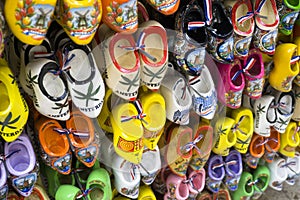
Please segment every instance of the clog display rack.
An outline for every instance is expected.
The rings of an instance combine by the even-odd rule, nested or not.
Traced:
[[[71,0],[6,0],[0,3],[0,144],[0,199],[108,200],[145,199],[158,200],[260,199],[265,196],[266,189],[282,191],[283,187],[300,184],[300,0]],[[271,200],[278,197],[267,197]]]

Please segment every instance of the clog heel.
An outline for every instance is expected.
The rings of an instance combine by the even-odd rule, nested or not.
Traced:
[[[271,86],[277,90],[284,92],[289,92],[292,88],[292,83],[295,77],[298,75],[299,71],[299,62],[291,63],[292,57],[298,55],[297,49],[297,45],[290,43],[284,43],[282,44],[281,44],[276,47],[276,51],[273,57],[274,61],[274,67],[270,73],[269,78],[269,82]]]
[[[299,144],[300,141],[299,136],[297,132],[297,124],[294,122],[290,122],[287,127],[285,132],[282,134],[281,135],[281,143],[279,151],[282,154],[288,157],[294,157],[295,155],[296,148]]]
[[[114,137],[113,138],[113,142],[115,149],[116,153],[120,156],[129,161],[136,164],[140,163],[142,157],[143,149],[144,145],[142,140],[143,134],[143,129],[142,122],[144,114],[139,111],[138,112],[136,107],[131,103],[123,103],[113,108],[110,118],[112,125]],[[141,115],[141,119],[135,116],[139,116]]]
[[[228,117],[224,117],[226,118],[221,118],[216,122],[215,126],[215,130],[217,134],[217,137],[216,142],[212,150],[215,153],[223,156],[227,156],[229,153],[230,148],[236,143],[237,139],[236,134],[232,132],[232,129],[235,123],[236,122],[232,119]]]
[[[52,19],[51,19],[54,12],[57,0],[21,0],[17,1],[13,0],[9,0],[5,2],[4,11],[7,23],[14,35],[21,41],[28,44],[33,45],[40,45],[45,37]]]
[[[152,150],[156,147],[159,140],[161,136],[163,131],[162,131],[166,121],[166,114],[165,101],[162,95],[158,93],[150,92],[141,97],[140,99],[141,103],[143,109],[146,114],[143,121],[142,122],[144,128],[143,141],[146,147]]]
[[[17,84],[15,78],[12,73],[8,65],[4,59],[0,59],[0,97],[1,101],[0,108],[0,132],[3,139],[8,142],[11,142],[17,139],[17,138],[22,132],[24,127],[27,122],[29,111],[28,106],[25,100],[21,95]]]

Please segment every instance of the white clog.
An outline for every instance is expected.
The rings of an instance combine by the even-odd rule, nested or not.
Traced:
[[[278,158],[275,158],[273,162],[267,164],[270,171],[270,178],[269,187],[270,187],[275,190],[280,191],[282,190],[283,186],[283,182],[287,179],[288,175],[285,165],[286,165],[286,161],[282,158]]]
[[[296,181],[299,177],[300,171],[300,153],[298,152],[296,152],[295,155],[296,156],[292,158],[290,157],[286,157],[286,164],[288,176],[285,182],[289,185],[294,185]]]

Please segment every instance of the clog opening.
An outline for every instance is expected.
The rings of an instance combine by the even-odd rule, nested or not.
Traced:
[[[181,198],[185,199],[189,196],[189,192],[188,185],[184,183],[183,183],[179,185],[178,192],[180,197],[178,198],[183,197]]]
[[[115,58],[120,66],[123,68],[128,70],[133,69],[135,68],[136,60],[138,59],[135,54],[135,51],[130,51],[120,47],[124,46],[126,47],[130,47],[132,46],[130,42],[126,39],[122,39],[122,38],[117,41],[116,40],[115,48],[113,49],[115,57]]]
[[[104,192],[102,190],[99,186],[100,185],[94,184],[93,184],[89,186],[91,187],[89,188],[92,188],[91,192],[89,194],[89,198],[93,200],[102,200],[104,196]]]
[[[246,184],[244,186],[244,190],[247,194],[248,197],[248,194],[251,194],[253,190],[253,186],[250,184],[252,181],[252,179],[248,179],[246,182]]]
[[[58,98],[64,95],[65,91],[65,86],[63,80],[56,75],[53,74],[49,72],[50,73],[46,73],[43,78],[43,85],[47,93],[54,98]]]
[[[287,0],[290,5],[294,7],[298,7],[299,5],[299,0]]]
[[[199,27],[188,30],[188,23],[191,22],[204,22],[205,20],[205,18],[203,14],[204,13],[199,10],[193,9],[191,11],[184,16],[185,20],[184,24],[185,30],[183,30],[188,36],[190,38],[200,44],[205,43],[207,38],[206,34],[205,27]]]
[[[221,4],[217,3],[214,3],[212,7],[213,10],[212,11],[214,18],[213,16],[212,23],[212,29],[216,29],[216,34],[221,37],[223,36],[227,37],[228,35],[228,34],[232,33],[233,28],[231,23],[228,19]]]
[[[52,129],[57,128],[54,126],[48,126],[42,133],[40,132],[39,136],[42,146],[44,146],[47,148],[44,148],[45,152],[51,156],[62,156],[66,154],[69,149],[69,146],[65,139],[64,139],[66,136],[61,135],[57,132]]]
[[[215,179],[219,179],[223,178],[224,174],[224,170],[223,172],[224,168],[222,167],[217,167],[214,169],[212,169],[213,175]],[[216,160],[211,164],[212,168],[215,164],[216,165],[222,164],[222,160],[216,159],[218,160]]]
[[[251,23],[253,20],[249,19],[251,20],[247,20],[242,23],[236,22],[237,29],[243,32],[248,32],[251,28]],[[249,11],[248,6],[244,3],[239,6],[238,7],[236,11],[236,17],[234,18],[239,19],[241,17],[242,17]]]
[[[256,140],[252,143],[251,141],[250,150],[250,151],[253,156],[258,157],[262,156],[262,155],[264,152],[264,145],[261,145],[264,140],[263,141],[263,137],[257,136],[255,139]],[[253,141],[254,138],[252,138]]]
[[[274,108],[275,103],[274,99],[271,104],[270,103],[269,107],[267,111],[267,115],[266,117],[268,121],[269,122],[275,122],[277,120],[277,116],[275,106]]]
[[[236,155],[231,155],[231,159],[226,162],[234,161],[238,162],[236,164],[228,165],[228,167],[230,170],[231,171],[235,173],[235,174],[239,174],[241,170],[239,161],[240,161],[239,157]]]
[[[174,158],[178,159],[178,154],[185,158],[187,158],[191,156],[192,155],[192,151],[187,151],[184,149],[180,149],[183,147],[190,142],[191,142],[192,138],[192,130],[188,128],[179,128],[177,132],[178,133],[173,133],[173,135],[175,134],[179,134],[178,141],[177,140],[178,145],[177,148],[177,152],[171,152],[167,151],[171,154],[172,154],[172,158]]]
[[[84,51],[81,49],[75,49],[71,51],[69,54],[69,56],[73,54],[74,56],[70,61],[69,65],[71,66],[71,69],[69,70],[70,74],[74,79],[78,81],[82,81],[86,80],[90,77],[92,72],[91,69],[91,64],[88,56],[85,51]],[[95,65],[94,67],[96,67]],[[95,73],[94,71],[93,73]]]
[[[3,112],[8,109],[10,105],[10,101],[7,89],[4,83],[0,81],[0,92],[1,90],[0,97],[1,101],[0,106],[0,112]]]
[[[270,135],[270,137],[268,137],[272,140],[270,140],[265,144],[267,144],[266,146],[267,148],[270,147],[272,151],[273,150],[278,150],[279,146],[280,146],[280,142],[278,141],[279,139],[279,133],[275,130],[272,129]]]
[[[201,173],[196,173],[196,175],[193,179],[193,185],[196,190],[198,190],[202,189],[202,188],[204,184],[204,180],[205,176]]]
[[[69,175],[67,175],[59,174],[58,177],[59,177],[59,181],[61,185],[73,185],[74,183],[74,181],[73,176]]]
[[[240,74],[235,80],[231,80],[232,84],[236,87],[238,87],[242,85],[243,83],[243,74]],[[240,70],[240,66],[236,64],[233,66],[232,67],[230,71],[230,79]]]
[[[162,129],[165,123],[166,119],[166,112],[162,105],[160,103],[156,102],[155,102],[151,104],[146,108],[144,108],[145,110],[146,117],[144,117],[144,120],[148,123],[143,123],[144,127],[150,131],[158,131]]]
[[[255,61],[253,65],[248,71],[248,73],[252,76],[257,76],[261,74],[263,68],[262,68],[261,64],[260,60],[261,62],[261,58],[258,53],[253,53],[252,55],[251,53],[251,58],[254,58]]]
[[[263,23],[267,25],[274,24],[276,20],[276,18],[274,10],[272,6],[271,0],[266,0],[265,4],[261,7],[260,15],[262,16],[266,16],[266,19],[265,17],[261,18],[261,17],[259,18],[262,22]],[[276,5],[275,8],[276,10]]]
[[[70,128],[74,129],[75,131],[79,133],[79,135],[76,135],[74,134],[71,136],[70,137],[72,141],[72,144],[77,147],[83,147],[89,145],[89,144],[92,139],[92,137],[91,139],[94,130],[90,130],[91,126],[89,122],[88,124],[88,119],[85,119],[85,117],[81,117],[81,115],[77,116],[75,115],[77,114],[73,114],[73,116],[71,120],[69,122],[67,126]],[[84,133],[84,136],[80,136],[80,133]]]
[[[268,178],[265,174],[264,176],[260,176],[257,180],[256,185],[253,186],[257,189],[255,190],[259,190],[257,191],[261,190],[264,191],[268,186]]]
[[[230,145],[234,145],[232,144],[236,142],[236,137],[235,133],[234,133],[231,131],[229,131],[227,138],[229,144],[230,142]]]
[[[161,62],[165,54],[164,51],[164,47],[162,37],[160,34],[154,33],[150,33],[152,34],[147,34],[147,35],[144,41],[145,46],[145,50],[147,53],[155,58],[155,62],[154,60],[151,60],[151,63],[156,63]],[[149,58],[148,60],[150,60]]]
[[[22,143],[19,142],[15,143],[11,143],[9,147],[9,151],[8,154],[12,152],[20,150],[16,153],[9,157],[9,162],[11,166],[15,171],[22,172],[26,170],[30,166],[30,162],[31,158],[33,155],[29,155],[28,149]]]

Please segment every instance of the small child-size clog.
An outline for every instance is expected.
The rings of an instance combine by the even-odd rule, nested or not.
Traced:
[[[241,105],[242,99],[242,95],[245,85],[245,79],[243,73],[239,73],[237,76],[237,73],[242,71],[242,68],[241,63],[239,60],[235,59],[233,63],[227,64],[218,63],[218,68],[222,79],[219,83],[217,90],[218,94],[218,98],[220,102],[230,108],[235,109],[239,108]]]
[[[282,0],[277,3],[278,13],[279,13],[280,21],[279,25],[278,30],[285,35],[291,35],[293,31],[294,24],[298,16],[300,8],[300,3],[299,1],[287,0]]]
[[[6,20],[8,25],[15,36],[21,41],[28,44],[33,45],[40,45],[45,37],[49,28],[55,8],[57,0],[19,0],[17,1],[13,0],[9,0],[5,2],[4,8]]]
[[[74,42],[79,45],[85,45],[89,44],[92,40],[96,32],[101,20],[102,14],[102,9],[101,0],[89,0],[79,1],[65,0],[61,0],[58,4],[56,12],[56,21],[62,26],[64,30],[67,34],[72,40]]]
[[[233,151],[230,151],[229,155],[225,157],[224,162],[225,162],[224,166],[226,174],[225,175],[225,184],[227,188],[231,191],[234,191],[238,189],[238,183],[240,179],[240,177],[243,171],[242,160],[241,154],[237,151],[235,150],[231,150]]]
[[[249,150],[245,157],[245,163],[250,167],[255,169],[256,168],[257,168],[258,163],[261,157],[264,155],[265,151],[264,141],[264,137],[260,136],[261,135],[254,134],[250,143]]]
[[[164,196],[164,200],[173,199],[187,199],[189,195],[189,191],[188,184],[184,183],[186,182],[186,176],[178,176],[174,174],[170,174],[167,178],[166,182],[167,188],[167,192]]]
[[[279,152],[283,155],[289,157],[294,157],[295,155],[296,148],[299,144],[300,140],[299,136],[297,132],[297,123],[295,122],[290,122],[287,127],[285,132],[282,134],[281,135],[281,142]]]
[[[268,185],[270,181],[270,171],[267,166],[260,165],[262,166],[258,166],[256,170],[253,173],[254,186],[253,184],[254,192],[252,198],[256,200],[260,198],[263,193],[265,192],[268,187]]]
[[[274,67],[271,71],[269,77],[269,82],[272,87],[279,91],[285,92],[289,92],[292,88],[292,83],[294,79],[299,73],[299,62],[292,62],[293,56],[297,56],[297,45],[290,43],[282,43],[276,47],[276,51],[273,57],[274,63]]]
[[[70,185],[61,185],[58,189],[55,195],[55,199],[58,200],[71,200],[76,199],[83,195],[81,190],[76,186]]]
[[[206,185],[207,189],[214,193],[217,193],[220,189],[221,184],[223,179],[225,176],[224,162],[222,156],[218,155],[211,155],[206,166],[206,174],[207,172]]]
[[[119,104],[118,106],[114,107],[111,113],[110,118],[112,124],[113,132],[113,142],[115,149],[116,153],[120,156],[129,161],[136,164],[140,163],[144,147],[143,140],[142,141],[143,134],[143,130],[142,121],[145,115],[142,110],[137,109],[142,107],[139,102],[135,101],[136,106],[131,103],[127,103]]]
[[[186,183],[188,184],[189,192],[189,198],[194,198],[200,193],[201,193],[205,186],[205,181],[206,173],[204,169],[205,168],[201,168],[201,169],[196,171],[189,168],[188,170],[187,179]]]
[[[1,101],[0,108],[0,132],[3,139],[8,142],[11,142],[17,139],[17,138],[22,132],[24,127],[27,122],[29,113],[28,105],[23,97],[20,93],[18,86],[16,82],[16,79],[9,67],[7,63],[4,59],[0,59],[0,97]]]
[[[268,163],[267,165],[270,171],[270,176],[269,187],[273,189],[278,191],[282,191],[283,187],[283,182],[287,179],[288,175],[287,170],[285,166],[286,165],[286,161],[282,158],[278,158],[280,157],[277,158],[276,157],[272,163]]]
[[[102,2],[102,6],[103,10],[102,21],[103,22],[113,30],[117,32],[120,32],[133,33],[137,30],[138,26],[138,17],[137,0],[107,0],[103,1]]]
[[[236,143],[237,139],[236,135],[237,134],[233,133],[232,129],[235,123],[235,120],[231,118],[227,117],[223,118],[221,118],[217,120],[216,124],[214,129],[216,133],[216,141],[214,146],[212,150],[215,153],[222,156],[227,156],[229,153],[230,148]]]
[[[231,117],[235,120],[235,124],[232,131],[236,134],[237,140],[235,144],[234,143],[234,148],[241,153],[244,154],[248,151],[248,149],[253,133],[253,124],[254,126],[253,118],[253,114],[250,109],[241,107],[243,108],[236,109],[232,111]]]

